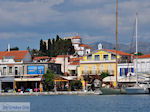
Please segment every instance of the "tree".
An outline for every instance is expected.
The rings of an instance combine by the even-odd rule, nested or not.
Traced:
[[[145,55],[143,53],[139,52],[138,53],[133,53],[135,56],[141,56],[141,55]],[[132,54],[132,53],[131,53]]]
[[[53,40],[49,39],[48,40],[48,50],[46,44],[47,43],[43,42],[42,38],[40,41],[40,48],[39,52],[41,53],[38,53],[42,56],[46,56],[45,55],[47,56],[54,57],[58,55],[68,55],[66,54],[71,55],[75,53],[74,45],[73,47],[72,43],[70,39],[61,39],[57,34],[56,38],[51,39]]]
[[[68,39],[67,46],[68,44],[68,52],[67,50],[68,54],[74,54],[75,52],[74,46],[72,44],[71,39]]]
[[[110,76],[109,72],[102,72],[100,76],[100,77],[102,81],[105,77]]]
[[[54,79],[56,74],[52,71],[51,70],[47,70],[47,71],[43,76],[43,84],[44,90],[49,91],[54,89]]]
[[[40,43],[40,50],[42,53],[43,49],[43,40],[41,38]]]
[[[51,57],[52,55],[52,44],[51,39],[48,39],[48,48],[47,55]]]
[[[42,56],[48,55],[47,54],[47,49],[46,42],[44,42],[41,38],[40,43],[40,48],[39,52],[40,50],[39,54]]]
[[[60,38],[57,34],[56,38],[56,42],[57,42],[61,39]]]

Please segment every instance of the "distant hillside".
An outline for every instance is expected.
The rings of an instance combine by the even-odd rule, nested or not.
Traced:
[[[146,54],[150,54],[150,42],[148,42],[140,41],[138,44],[138,51],[143,53]],[[94,49],[97,49],[98,44],[101,43],[102,44],[104,49],[114,49],[115,48],[115,44],[113,43],[112,43],[105,41],[100,41],[98,42],[94,42],[90,44]],[[129,44],[119,44],[119,50],[130,53],[133,52],[135,52],[135,45],[131,44],[133,45]]]

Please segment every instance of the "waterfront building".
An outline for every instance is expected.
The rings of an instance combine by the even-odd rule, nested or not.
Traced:
[[[43,74],[45,74],[48,68],[49,69],[53,71],[57,74],[61,74],[61,65],[59,64],[54,63],[50,62],[48,57],[38,57],[34,58],[34,61],[32,61],[32,58],[29,52],[27,51],[3,51],[5,52],[0,52],[0,90],[6,90],[6,89],[10,90],[14,90],[18,91],[22,88],[24,88],[26,90],[28,88],[32,89],[34,92],[35,88],[40,88],[41,92],[42,90],[42,85],[41,81]]]
[[[56,57],[51,59],[51,61],[57,64],[61,64],[61,72],[68,76],[77,76],[77,69],[79,65],[79,61],[83,58],[79,57],[76,57],[72,55],[59,55]]]
[[[6,88],[4,89],[8,88],[12,89],[14,86],[14,80],[16,75],[23,74],[23,68],[22,64],[25,62],[31,62],[32,60],[32,58],[29,52],[27,51],[1,51],[0,54],[0,89],[3,88],[3,89]]]
[[[117,53],[118,63],[126,63],[130,61],[131,59],[131,55],[122,51],[118,51],[109,49],[100,49],[92,53],[85,56],[82,57],[84,58],[80,61],[80,65],[78,69],[78,76],[79,78],[87,76],[91,76],[92,77],[96,76],[101,75],[102,72],[107,72],[112,76],[115,78],[116,72],[116,51]],[[115,82],[114,80],[110,80],[110,82]]]
[[[82,57],[74,57],[69,59],[68,71],[71,76],[77,76],[77,70],[80,64],[80,59],[81,61]]]
[[[128,84],[133,83],[137,82],[136,81],[136,79],[134,71],[134,65],[131,61],[130,63],[118,63],[117,67],[118,65],[117,69],[118,68],[117,72],[118,70],[118,77],[117,75],[118,81],[118,83],[123,84],[125,84],[130,83]],[[104,77],[103,82],[106,82],[104,83],[114,81],[116,80],[114,76],[109,76],[105,78]]]
[[[60,68],[61,66],[60,64],[40,62],[25,62],[27,63],[23,63],[24,70],[22,71],[25,72],[21,75],[19,75],[15,76],[14,83],[16,84],[14,85],[17,90],[21,88],[22,87],[26,88],[25,89],[29,88],[33,90],[33,92],[35,88],[38,88],[41,92],[43,88],[42,82],[42,78],[43,74],[45,74],[48,69],[52,70],[53,72],[57,74],[61,74]]]
[[[150,74],[150,54],[145,54],[147,55],[138,56],[137,61],[137,72],[140,73]],[[135,57],[134,62],[135,64],[136,59]]]
[[[67,75],[68,73],[68,68],[70,55],[60,55],[56,56],[54,60],[55,60],[55,63],[60,64],[61,64],[61,72]]]

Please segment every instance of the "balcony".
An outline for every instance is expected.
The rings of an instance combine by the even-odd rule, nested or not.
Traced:
[[[89,60],[87,61],[80,61],[81,64],[86,64],[99,63],[115,63],[117,61],[113,60],[102,60],[98,61],[94,60]]]

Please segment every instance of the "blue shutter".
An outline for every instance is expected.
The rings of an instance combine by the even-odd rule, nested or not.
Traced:
[[[125,74],[127,77],[128,69],[128,68],[125,68]]]
[[[120,76],[122,76],[122,68],[120,68]]]
[[[131,72],[134,73],[134,68],[131,68]]]

